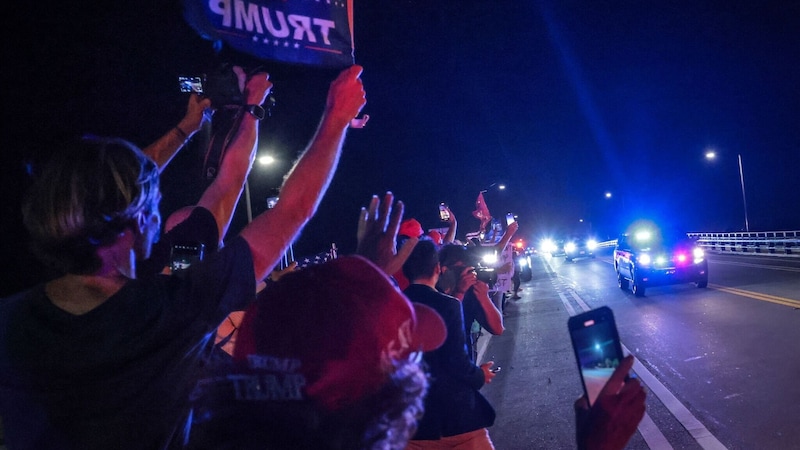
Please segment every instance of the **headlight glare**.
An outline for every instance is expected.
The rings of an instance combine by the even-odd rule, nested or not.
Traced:
[[[486,264],[490,266],[494,265],[497,261],[497,255],[494,253],[487,253],[482,259],[482,261]]]

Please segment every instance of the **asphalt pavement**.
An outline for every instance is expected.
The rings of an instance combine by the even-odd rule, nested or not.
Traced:
[[[482,336],[478,342],[478,359],[481,363],[492,360],[502,368],[492,382],[481,390],[494,407],[497,414],[495,425],[488,430],[497,450],[536,449],[576,449],[573,403],[582,393],[582,387],[567,328],[567,321],[572,312],[567,310],[569,302],[575,302],[568,289],[540,258],[533,258],[533,279],[522,284],[523,292],[520,300],[509,300],[504,311],[505,332],[500,336]],[[627,445],[629,449],[649,449],[638,431]]]

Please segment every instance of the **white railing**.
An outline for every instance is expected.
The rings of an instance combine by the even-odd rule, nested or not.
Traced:
[[[716,253],[731,253],[753,255],[793,257],[800,257],[800,230],[798,231],[774,231],[752,232],[691,232],[686,234],[695,239],[704,250]],[[612,247],[616,246],[616,239],[599,243],[597,248]]]
[[[763,231],[761,232],[698,232],[686,233],[691,237],[695,238],[705,250],[718,253],[729,253],[759,255],[800,257],[800,231]]]

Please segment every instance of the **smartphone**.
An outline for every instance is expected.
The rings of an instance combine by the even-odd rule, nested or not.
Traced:
[[[568,318],[568,327],[585,394],[591,406],[614,371],[624,357],[613,313],[609,307],[603,306]]]
[[[443,221],[449,221],[450,217],[450,213],[446,204],[444,203],[440,203],[439,208],[439,212],[440,220]]]
[[[509,225],[515,222],[515,217],[513,213],[507,213],[506,216],[506,221],[507,225]]]
[[[171,252],[170,266],[173,273],[179,273],[186,270],[194,263],[202,260],[204,256],[204,244],[201,243],[197,244],[194,243],[190,244],[183,243],[173,245]]]
[[[189,93],[193,92],[199,94],[203,94],[204,92],[203,80],[202,77],[197,77],[179,76],[178,80],[180,92]]]

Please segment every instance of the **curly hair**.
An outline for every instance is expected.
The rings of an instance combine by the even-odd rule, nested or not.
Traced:
[[[289,450],[403,450],[416,431],[416,425],[424,411],[424,399],[430,382],[418,352],[405,359],[394,362],[394,370],[380,390],[339,410],[324,411],[310,401],[295,402],[281,401],[236,401],[226,394],[227,389],[203,388],[203,394],[195,399],[191,426],[185,450],[249,450],[254,449]]]
[[[30,188],[23,203],[23,220],[32,240],[32,250],[43,262],[65,273],[88,274],[97,270],[101,263],[96,254],[96,248],[112,243],[118,234],[136,221],[139,214],[157,212],[159,196],[158,167],[133,144],[122,139],[85,136],[74,145],[61,149],[45,168],[42,174]]]

